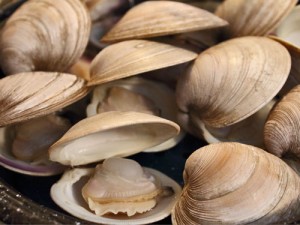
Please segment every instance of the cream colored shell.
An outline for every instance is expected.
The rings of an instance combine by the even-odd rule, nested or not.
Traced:
[[[179,116],[185,127],[193,126],[193,121],[200,120],[205,124],[212,127],[225,127],[238,122],[250,116],[259,110],[270,101],[277,94],[284,84],[289,74],[291,66],[291,58],[288,51],[281,45],[275,41],[264,37],[242,37],[226,41],[212,47],[201,53],[185,74],[179,78],[176,90],[177,102],[180,112]]]
[[[184,177],[185,184],[180,198],[173,210],[172,215],[172,220],[174,225],[219,224],[225,224],[229,225],[238,224],[280,224],[286,222],[297,221],[300,217],[299,203],[300,191],[300,179],[296,173],[279,158],[260,149],[249,145],[228,142],[224,143],[212,144],[201,148],[190,155],[185,164]]]
[[[20,122],[51,113],[68,105],[84,97],[89,91],[84,80],[76,76],[71,74],[52,72],[27,72],[25,73],[21,73],[8,76],[0,80],[0,100],[1,104],[0,113],[0,126],[6,126],[15,123]]]
[[[25,2],[8,20],[2,30],[0,41],[0,63],[3,70],[6,74],[12,74],[31,71],[58,71],[63,72],[67,70],[70,66],[76,62],[83,53],[87,45],[91,23],[89,14],[83,4],[80,0],[31,0]]]
[[[102,39],[102,41],[109,42],[113,42],[131,39],[147,38],[152,37],[174,34],[207,29],[226,26],[227,22],[219,18],[213,14],[205,10],[183,3],[171,1],[147,1],[137,5],[129,10],[121,19]]]
[[[59,162],[65,165],[81,165],[101,161],[107,158],[116,156],[123,157],[132,155],[159,144],[178,134],[180,129],[176,123],[159,117],[148,114],[135,112],[126,112],[110,111],[92,116],[80,121],[76,124],[59,140],[51,146],[49,150],[50,160]]]
[[[196,53],[174,46],[153,41],[145,40],[130,40],[114,44],[111,45],[103,49],[92,61],[90,69],[90,80],[88,85],[95,85],[131,76],[146,72],[171,66],[191,61],[197,57]]]
[[[300,107],[300,85],[297,85],[284,96],[278,103],[271,112],[267,121],[264,128],[264,137],[265,145],[268,151],[277,156],[280,157],[284,156],[286,154],[291,154],[300,157],[300,131],[300,113],[299,115]]]
[[[258,36],[264,36],[268,34],[273,31],[278,24],[289,14],[295,6],[298,0],[249,0],[227,0],[220,4],[215,13],[218,16],[229,22],[229,25],[226,29],[226,37],[251,36],[249,35]]]

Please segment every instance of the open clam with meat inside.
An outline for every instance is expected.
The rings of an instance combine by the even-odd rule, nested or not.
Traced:
[[[300,105],[298,100],[299,90],[299,48],[292,41],[298,34],[296,0],[290,0],[243,0],[207,1],[195,5],[193,1],[146,1],[135,5],[127,1],[120,1],[72,0],[27,0],[2,25],[0,39],[0,63],[4,76],[0,81],[0,138],[0,164],[16,172],[34,176],[62,175],[52,187],[50,194],[55,203],[70,214],[86,221],[105,224],[147,224],[159,221],[172,214],[172,223],[177,224],[265,224],[299,221],[300,178],[287,163],[298,163],[300,139],[299,126]],[[128,157],[141,152],[171,151],[186,135],[191,135],[198,139],[206,141],[208,145],[189,155],[182,176],[185,184],[181,187],[176,181],[154,168],[148,168]],[[103,26],[108,30],[98,39],[99,45],[95,46],[95,36]],[[207,5],[212,11],[200,8]]]

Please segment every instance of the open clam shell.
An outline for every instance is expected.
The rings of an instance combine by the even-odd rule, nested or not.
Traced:
[[[12,154],[11,149],[7,142],[9,138],[8,139],[7,131],[7,127],[3,128],[0,128],[0,165],[12,171],[23,174],[34,176],[48,176],[61,173],[66,169],[66,167],[61,165],[62,164],[52,162],[50,161],[43,161],[43,163],[35,164],[37,163],[25,162],[26,161],[16,159],[16,157]]]
[[[135,112],[126,112],[110,111],[92,116],[80,121],[71,128],[63,137],[50,147],[49,152],[50,156],[50,160],[59,162],[65,165],[81,165],[99,161],[115,156],[125,157],[142,151],[159,144],[178,134],[180,129],[176,123],[159,117],[148,114]]]
[[[159,114],[157,116],[173,121],[177,123],[177,107],[175,99],[175,95],[174,91],[167,86],[162,83],[156,81],[152,81],[144,78],[138,77],[130,77],[130,78],[118,80],[100,85],[95,86],[91,102],[87,107],[87,116],[91,116],[95,115],[99,113],[98,108],[106,97],[110,89],[116,87],[120,87],[137,94],[148,99],[152,102],[155,109]],[[146,150],[144,151],[150,152],[154,152],[159,151],[166,150],[176,145],[184,137],[184,133],[182,130],[180,134],[175,137],[170,139],[163,143],[152,148]],[[132,102],[132,104],[128,104],[127,108],[124,108],[124,110],[129,111],[136,111],[133,109],[140,109],[134,105],[132,105],[137,103]],[[121,98],[120,101],[124,100],[126,103],[126,99]]]
[[[21,73],[8,76],[0,80],[0,101],[1,105],[0,114],[1,121],[0,122],[0,126],[4,126],[23,121],[40,116],[52,113],[84,97],[88,93],[89,89],[87,88],[84,80],[74,75],[64,73],[48,72],[28,72],[24,73]]]
[[[149,224],[163,219],[169,215],[181,192],[181,187],[173,180],[162,173],[156,170],[148,168],[144,168],[144,169],[158,178],[163,186],[168,186],[172,188],[174,192],[174,194],[170,196],[162,198],[156,206],[150,211],[141,214],[137,214],[133,216],[129,217],[125,215],[118,215],[98,216],[93,213],[89,210],[87,205],[81,196],[81,190],[84,184],[92,173],[93,173],[93,169],[83,168],[77,168],[66,172],[60,180],[51,187],[51,196],[55,203],[68,212],[73,215],[84,220],[96,223],[107,224]]]
[[[271,39],[264,37],[256,37],[242,37],[229,40],[214,46],[201,53],[185,74],[179,78],[176,89],[177,103],[181,111],[179,115],[186,127],[192,126],[194,120],[200,120],[205,124],[212,127],[225,127],[238,122],[252,115],[259,110],[274,98],[286,81],[290,71],[291,65],[291,58],[288,51],[282,45]],[[273,54],[275,50],[277,54]]]
[[[289,14],[296,4],[298,2],[295,0],[279,0],[275,1],[271,0],[253,0],[249,1],[245,0],[227,0],[222,2],[217,9],[215,13],[218,16],[229,22],[229,25],[226,29],[226,37],[250,36],[264,36],[268,34],[273,31],[280,22]]]
[[[179,64],[191,61],[197,57],[196,53],[174,46],[153,41],[143,40],[128,40],[130,41],[125,41],[111,45],[103,49],[93,60],[91,64],[90,73],[91,78],[88,85],[95,85],[131,76],[138,74]]]
[[[123,40],[144,38],[160,36],[180,33],[213,28],[226,26],[227,22],[207,11],[190,5],[178,2],[168,1],[147,1],[130,9],[121,19],[102,39],[102,41],[109,42],[114,42]]]

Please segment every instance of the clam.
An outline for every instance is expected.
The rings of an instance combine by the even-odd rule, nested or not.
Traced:
[[[297,85],[281,99],[271,112],[267,121],[265,125],[264,132],[264,137],[266,149],[277,156],[281,157],[287,154],[291,154],[300,157],[299,146],[300,148],[300,135],[299,131],[300,121],[300,117],[299,113],[300,107],[300,103],[299,99],[300,93],[300,85]]]
[[[58,205],[71,214],[75,216],[94,223],[111,224],[148,224],[163,219],[169,215],[181,191],[181,187],[174,181],[170,178],[158,171],[150,168],[143,168],[136,162],[132,160],[121,158],[111,158],[105,160],[102,164],[98,164],[95,169],[87,168],[77,168],[67,171],[60,180],[51,187],[51,197]],[[95,214],[90,210],[96,210]]]
[[[0,63],[5,74],[13,74],[22,72],[37,71],[57,71],[64,72],[78,60],[85,50],[89,36],[91,23],[89,14],[83,4],[80,0],[63,0],[59,1],[45,0],[31,0],[23,4],[7,21],[1,32],[0,43]]]
[[[49,152],[50,160],[66,165],[76,166],[100,161],[115,156],[124,157],[132,155],[159,144],[177,135],[178,135],[180,128],[176,123],[159,117],[148,114],[135,112],[131,111],[127,112],[113,111],[109,111],[81,120],[68,130],[61,139],[60,139],[50,147]]]
[[[153,37],[162,36],[181,33],[220,27],[226,26],[227,22],[219,18],[213,14],[205,10],[183,3],[171,1],[147,1],[137,5],[129,10],[127,12],[110,31],[107,32],[101,40],[105,42],[113,42],[131,39],[136,39]]]
[[[48,114],[50,115],[29,120],[25,122],[12,126],[1,128],[0,149],[0,164],[6,168],[13,171],[34,176],[47,176],[62,173],[66,168],[60,164],[49,161],[48,152],[48,148],[64,134],[71,126],[70,122],[67,120],[54,114]]]
[[[70,104],[84,97],[89,91],[84,80],[74,75],[64,73],[50,72],[26,72],[24,73],[20,73],[8,76],[0,80],[0,101],[1,105],[0,114],[1,121],[0,122],[0,126],[5,126],[20,122],[48,114],[49,114]]]
[[[95,85],[131,76],[141,73],[172,66],[191,61],[197,57],[197,54],[188,50],[167,44],[160,43],[155,41],[141,40],[128,40],[130,41],[125,41],[108,46],[101,51],[93,60],[91,64],[90,73],[91,78],[87,85]]]
[[[176,117],[177,106],[175,100],[175,92],[162,83],[139,77],[130,77],[130,78],[118,80],[95,86],[91,102],[87,108],[87,116],[92,116],[103,112],[116,110],[119,111],[133,111],[151,114],[176,122],[177,122],[177,115]],[[184,136],[184,132],[180,132],[180,134],[175,137],[170,139],[163,143],[152,148],[144,150],[148,152],[160,151],[168,149],[175,146]]]
[[[185,224],[280,224],[286,222],[294,222],[300,219],[299,207],[300,191],[300,179],[296,173],[279,158],[260,149],[249,145],[229,143],[224,143],[212,144],[199,149],[190,155],[186,162],[183,175],[185,183],[182,193],[172,212],[172,220],[174,225]]]
[[[215,13],[218,16],[229,22],[229,25],[226,29],[225,36],[231,38],[231,37],[246,36],[264,36],[270,34],[278,25],[291,11],[295,6],[298,0],[279,0],[275,1],[271,0],[227,0],[222,2],[217,9]]]
[[[243,120],[252,115],[259,110],[274,98],[284,84],[289,74],[291,66],[291,59],[287,50],[281,45],[275,41],[265,37],[249,37],[251,36],[232,39],[221,43],[210,48],[200,54],[185,74],[179,78],[176,89],[177,102],[179,109],[179,120],[182,126],[191,131],[194,130],[193,126],[199,121],[210,127],[220,128],[229,126]],[[275,50],[277,54],[273,54]]]

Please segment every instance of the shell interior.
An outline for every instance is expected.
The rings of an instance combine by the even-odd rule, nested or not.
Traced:
[[[175,95],[174,91],[162,83],[149,80],[139,77],[130,77],[130,78],[118,80],[100,85],[98,85],[94,88],[91,102],[87,108],[87,116],[92,116],[97,114],[97,108],[99,105],[105,98],[109,89],[112,87],[121,87],[138,94],[144,96],[153,101],[154,105],[158,108],[159,114],[161,117],[172,121],[177,122],[177,118],[176,111],[177,113],[177,108],[175,100]],[[181,130],[179,135],[175,137],[170,139],[163,143],[154,147],[144,150],[146,152],[153,152],[165,150],[175,146],[184,137],[185,133]],[[131,108],[133,106],[127,106]]]
[[[44,160],[43,164],[34,164],[20,160],[16,159],[12,154],[8,145],[7,140],[9,140],[10,139],[6,131],[7,127],[3,128],[0,128],[0,165],[12,171],[23,174],[34,176],[48,176],[62,173],[65,169],[65,167],[57,163],[49,161],[47,164]]]
[[[73,126],[63,137],[50,147],[50,159],[61,163],[65,165],[81,165],[103,160],[110,157],[116,156],[123,157],[132,155],[159,144],[178,134],[180,129],[176,123],[159,117],[143,113],[131,112],[108,111],[82,120]]]
[[[55,203],[69,213],[77,217],[94,223],[111,224],[117,225],[120,224],[140,224],[149,224],[161,220],[170,215],[170,213],[181,192],[181,187],[175,181],[158,171],[153,169],[147,168],[143,168],[150,173],[156,176],[161,182],[163,186],[167,186],[171,187],[174,191],[174,195],[166,197],[161,199],[158,203],[152,210],[145,213],[139,214],[129,217],[125,215],[120,214],[107,216],[98,216],[89,210],[87,204],[81,196],[81,190],[84,184],[92,173],[94,169],[81,168],[77,168],[66,172],[60,180],[51,187],[51,196]]]

